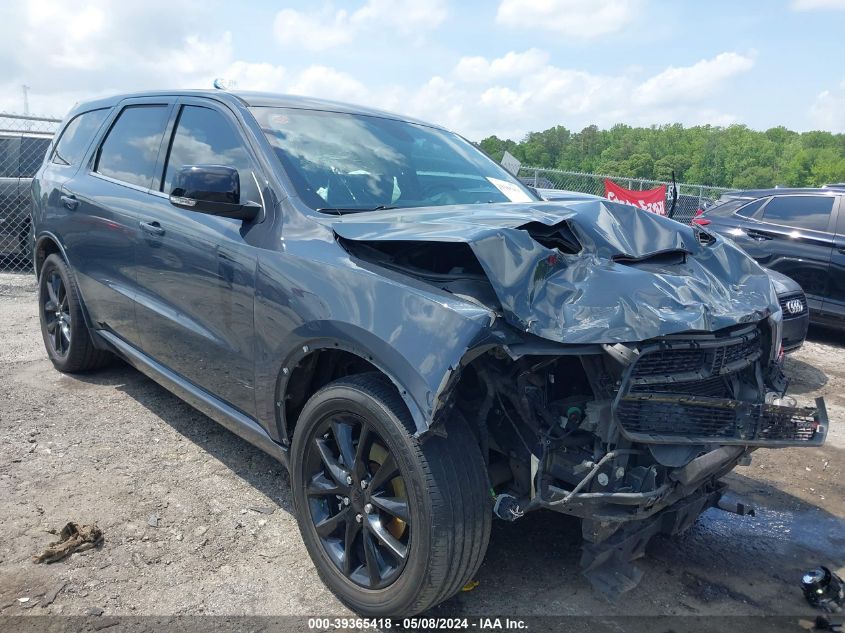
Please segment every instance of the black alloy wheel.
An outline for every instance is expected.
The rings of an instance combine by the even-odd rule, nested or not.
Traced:
[[[40,267],[39,281],[38,309],[42,335],[47,355],[57,370],[68,373],[93,370],[107,365],[112,357],[108,351],[96,347],[90,331],[87,326],[78,288],[70,268],[59,254],[53,253],[48,256]]]
[[[71,332],[72,318],[69,307],[68,292],[63,279],[55,268],[48,272],[45,282],[46,296],[42,296],[42,308],[43,318],[48,335],[48,340],[53,352],[60,357],[66,357],[71,345]]]
[[[369,372],[336,379],[315,391],[296,418],[290,453],[290,469],[294,506],[304,543],[320,577],[342,602],[361,615],[380,617],[421,613],[458,592],[472,577],[483,559],[489,537],[492,507],[486,467],[470,424],[456,411],[443,424],[444,434],[419,438],[408,408],[392,381],[377,372]]]
[[[397,462],[383,438],[366,420],[356,415],[347,414],[328,416],[318,425],[309,444],[305,458],[306,492],[311,520],[322,547],[341,573],[352,582],[367,589],[381,589],[391,584],[401,573],[407,560],[412,531],[410,511],[405,482]]]

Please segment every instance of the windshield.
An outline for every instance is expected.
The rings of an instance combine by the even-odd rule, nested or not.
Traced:
[[[254,107],[251,109],[302,200],[313,209],[329,213],[337,213],[396,208],[501,202],[528,202],[538,200],[524,185],[467,141],[452,133],[423,125],[372,116],[290,108]]]

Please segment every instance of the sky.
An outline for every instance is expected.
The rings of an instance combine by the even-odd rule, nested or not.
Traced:
[[[23,84],[28,86],[29,113],[62,117],[76,102],[115,93],[163,88],[210,88],[215,78],[225,79],[236,89],[293,93],[357,103],[409,115],[443,125],[477,141],[491,134],[518,140],[527,133],[561,125],[578,131],[586,125],[743,124],[758,130],[781,125],[800,131],[819,129],[845,133],[845,0],[485,0],[371,0],[288,2],[193,0],[154,0],[114,2],[106,0],[4,0],[0,12],[0,111],[23,112]]]

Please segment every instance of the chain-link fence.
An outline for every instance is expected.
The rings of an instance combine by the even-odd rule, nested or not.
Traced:
[[[41,164],[52,139],[58,128],[59,119],[12,114],[0,113],[0,271],[32,271],[31,258],[32,248],[31,215],[31,180]]]
[[[569,190],[601,196],[605,194],[605,178],[609,179],[621,186],[631,190],[642,190],[655,188],[661,185],[667,185],[667,198],[666,207],[667,211],[673,207],[671,199],[673,188],[671,182],[566,171],[522,166],[518,175],[523,182],[536,188]],[[670,217],[684,223],[689,223],[699,208],[705,208],[728,189],[683,183],[677,183],[678,198]]]

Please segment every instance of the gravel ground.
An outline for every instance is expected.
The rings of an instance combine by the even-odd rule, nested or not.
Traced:
[[[26,614],[176,615],[181,614],[260,615],[351,615],[321,583],[299,537],[286,474],[278,463],[205,417],[138,372],[121,363],[92,375],[66,376],[54,371],[43,350],[36,313],[33,278],[0,272],[0,530],[0,612],[4,616]],[[578,572],[578,526],[574,520],[548,512],[534,513],[513,524],[495,523],[490,546],[475,589],[458,595],[436,609],[435,615],[509,615],[730,614],[767,615],[808,613],[799,588],[801,569],[821,563],[845,573],[845,430],[845,335],[812,330],[810,342],[786,362],[793,393],[802,403],[824,394],[833,424],[825,448],[756,451],[752,464],[728,476],[738,495],[758,507],[757,517],[738,517],[710,509],[684,536],[655,539],[641,562],[645,580],[634,590],[612,602],[594,594]],[[103,546],[50,565],[32,563],[31,558],[56,538],[47,530],[60,528],[69,521],[98,524],[105,534]]]

